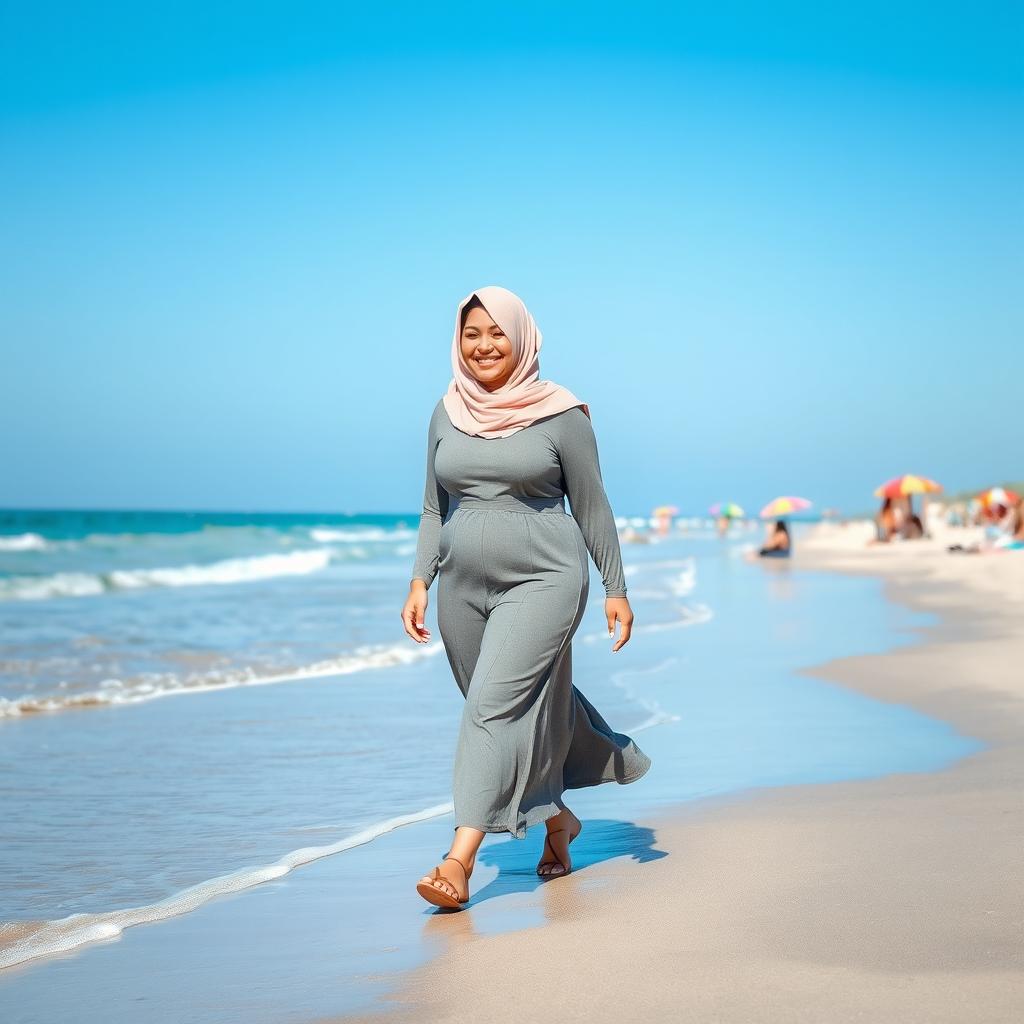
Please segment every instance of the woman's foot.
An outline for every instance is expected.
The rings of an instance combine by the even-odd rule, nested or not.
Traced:
[[[537,875],[545,877],[567,874],[572,870],[571,859],[569,855],[569,845],[579,834],[582,828],[582,822],[567,808],[545,822],[546,828],[546,837],[541,859],[537,866]]]
[[[467,903],[469,898],[469,880],[474,866],[472,861],[465,865],[460,859],[449,855],[431,872],[421,878],[417,884],[417,892],[429,902],[437,906],[452,907]]]

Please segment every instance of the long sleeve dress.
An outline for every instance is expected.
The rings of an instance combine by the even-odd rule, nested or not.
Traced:
[[[572,682],[572,638],[582,619],[589,593],[588,551],[599,569],[607,598],[627,595],[618,537],[601,476],[596,439],[588,416],[578,406],[539,420],[505,438],[484,438],[455,429],[439,400],[429,423],[424,497],[413,574],[429,587],[437,576],[437,619],[448,661],[465,700],[454,764],[455,825],[524,838],[527,828],[563,810],[562,791],[610,782],[631,783],[645,774],[651,762],[630,737],[615,732]]]

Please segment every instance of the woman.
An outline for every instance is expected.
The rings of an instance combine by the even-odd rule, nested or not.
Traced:
[[[791,550],[791,542],[788,527],[784,519],[777,519],[767,538],[764,545],[758,552],[760,557],[789,557]]]
[[[995,540],[994,545],[997,549],[1012,550],[1018,550],[1024,547],[1024,502],[1018,502],[1012,512],[1008,512],[1002,521],[1005,525],[1004,533]]]
[[[925,532],[923,523],[919,515],[911,511],[905,519],[900,534],[901,538],[905,540],[921,539],[925,537]]]
[[[1012,527],[1012,538],[1010,544],[1006,545],[1010,548],[1017,549],[1024,548],[1024,502],[1019,502],[1016,507]]]
[[[875,520],[876,532],[875,543],[888,543],[896,532],[897,528],[896,514],[893,499],[885,496]]]
[[[572,683],[571,640],[582,619],[589,592],[588,550],[602,575],[609,636],[621,625],[614,652],[628,642],[634,617],[628,602],[617,534],[600,472],[596,442],[587,406],[561,385],[538,379],[541,333],[521,299],[504,288],[489,286],[470,294],[458,305],[452,349],[453,380],[433,411],[428,432],[425,495],[410,590],[402,615],[407,635],[424,644],[431,637],[424,625],[428,588],[438,576],[438,624],[450,666],[465,699],[454,765],[455,836],[448,856],[416,885],[418,893],[435,906],[456,908],[466,904],[477,851],[486,833],[506,832],[523,839],[529,826],[545,821],[547,832],[537,874],[550,877],[572,871],[568,848],[583,826],[563,801],[563,790],[640,779],[651,763],[630,737],[614,732]]]

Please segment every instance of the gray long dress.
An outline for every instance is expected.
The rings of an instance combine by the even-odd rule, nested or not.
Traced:
[[[614,732],[572,682],[571,640],[583,616],[589,593],[588,549],[601,573],[606,596],[625,596],[626,589],[615,523],[602,482],[595,436],[588,416],[578,406],[537,421],[505,438],[481,438],[456,429],[439,400],[429,424],[424,498],[413,575],[430,586],[437,575],[437,621],[451,669],[465,698],[454,766],[455,825],[524,837],[528,828],[563,809],[562,791],[610,782],[631,783],[646,773],[651,762],[630,737]],[[569,498],[572,514],[566,514],[564,498]]]

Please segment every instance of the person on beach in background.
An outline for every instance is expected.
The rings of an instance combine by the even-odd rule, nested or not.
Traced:
[[[995,521],[987,523],[982,542],[969,545],[956,544],[948,546],[948,551],[958,553],[991,553],[1009,550],[1024,550],[1024,504],[1019,503],[1011,510],[1006,506],[994,506],[990,513]]]
[[[912,504],[911,500],[907,495],[894,500],[893,508],[894,518],[894,537],[901,536],[907,520],[912,513]]]
[[[523,839],[529,826],[545,822],[546,835],[536,874],[547,878],[571,872],[569,846],[583,826],[564,801],[563,791],[611,782],[626,784],[641,779],[652,763],[629,736],[614,732],[572,681],[571,641],[583,617],[589,593],[588,551],[600,571],[605,591],[605,616],[615,653],[629,641],[633,623],[614,518],[604,489],[589,408],[564,387],[539,378],[540,331],[520,297],[502,287],[488,286],[468,295],[458,304],[451,354],[454,377],[433,410],[427,433],[426,483],[410,591],[401,614],[406,633],[420,644],[431,639],[424,622],[430,584],[438,576],[438,625],[451,670],[465,699],[454,763],[455,836],[447,856],[415,885],[418,893],[431,904],[453,910],[466,905],[477,851],[486,833],[507,833]]]
[[[876,538],[870,543],[888,543],[896,532],[897,526],[896,514],[892,497],[885,497],[883,501],[875,520],[876,528]]]
[[[1001,503],[994,503],[991,508],[987,517],[984,521],[986,537],[994,542],[1007,532],[1010,522],[1010,507]]]
[[[1024,513],[1022,513],[1022,503],[1017,503],[1012,509],[1004,506],[1005,511],[997,520],[997,529],[992,538],[992,547],[1001,550],[1019,549],[1024,543]]]
[[[918,515],[911,510],[905,519],[900,534],[901,538],[905,540],[910,540],[921,539],[926,535],[922,521]]]
[[[1011,528],[1010,540],[1004,548],[1018,550],[1024,548],[1024,503],[1019,502],[1016,507],[1013,516]]]
[[[786,520],[778,519],[768,533],[765,543],[758,553],[760,557],[790,557],[792,544]]]

